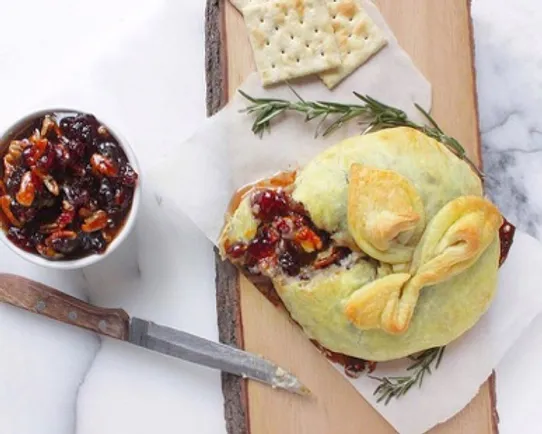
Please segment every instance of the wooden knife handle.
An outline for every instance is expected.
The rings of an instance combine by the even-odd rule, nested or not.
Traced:
[[[109,309],[93,306],[69,295],[40,283],[18,276],[0,273],[0,301],[72,325],[90,330],[99,334],[122,340],[127,340],[130,320],[129,316],[123,309]]]

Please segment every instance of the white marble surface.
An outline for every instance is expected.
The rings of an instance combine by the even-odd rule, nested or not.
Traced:
[[[0,35],[0,125],[31,107],[57,101],[95,109],[129,136],[145,170],[160,155],[192,133],[204,117],[203,13],[205,0],[88,0],[76,2],[67,0],[3,2]],[[39,434],[177,433],[181,432],[224,433],[219,374],[167,359],[108,340],[101,342],[94,336],[0,305],[0,345],[4,356],[0,365],[0,433]],[[536,45],[542,38],[542,4],[536,0],[473,0],[481,122],[488,186],[491,196],[518,226],[541,239],[542,201],[537,199],[542,155],[542,124],[537,109],[542,106],[542,56]],[[210,243],[187,221],[170,224],[159,211],[159,192],[146,188],[143,210],[136,233],[112,261],[81,273],[52,273],[24,263],[0,245],[0,270],[27,275],[103,306],[124,306],[130,313],[216,339],[213,263]],[[537,433],[537,395],[529,396],[542,382],[538,367],[542,361],[542,317],[528,335],[523,337],[512,352],[498,368],[498,397],[502,433]],[[75,86],[82,90],[75,95],[65,89]],[[205,322],[191,321],[199,315],[211,319]]]
[[[503,211],[505,215],[521,229],[542,240],[542,199],[539,192],[542,182],[542,119],[539,114],[542,103],[542,52],[537,49],[537,43],[542,40],[542,3],[537,0],[517,0],[513,2],[502,0],[473,0],[473,9],[481,127],[485,170],[488,174],[487,188],[490,195]],[[542,376],[538,370],[542,359],[542,316],[539,316],[528,331],[508,354],[497,368],[497,399],[501,420],[500,427],[502,433],[539,433],[540,429],[537,418],[539,397],[537,391],[542,384]]]

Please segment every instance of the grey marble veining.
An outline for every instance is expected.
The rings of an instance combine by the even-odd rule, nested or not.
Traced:
[[[538,238],[542,238],[542,196],[539,189],[542,185],[542,52],[539,47],[542,40],[542,2],[535,0],[517,0],[513,2],[502,0],[473,0],[473,13],[476,47],[476,63],[484,168],[487,175],[486,184],[488,195],[496,202],[508,219],[521,229]]]

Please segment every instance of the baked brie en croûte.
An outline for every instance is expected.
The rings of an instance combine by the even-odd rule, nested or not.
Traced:
[[[243,190],[229,214],[219,242],[222,255],[251,273],[268,276],[293,319],[299,323],[309,337],[331,351],[373,361],[397,359],[431,347],[446,345],[472,327],[487,309],[495,293],[500,250],[498,233],[503,220],[499,210],[483,197],[481,180],[470,166],[437,141],[414,129],[401,127],[350,138],[322,152],[301,170],[263,181]]]

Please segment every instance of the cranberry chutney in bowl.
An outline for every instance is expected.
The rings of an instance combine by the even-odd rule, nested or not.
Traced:
[[[0,237],[7,246],[26,259],[39,265],[60,269],[72,269],[84,267],[101,260],[113,251],[127,236],[134,224],[140,200],[140,180],[138,163],[129,145],[111,126],[97,119],[94,115],[70,109],[55,109],[36,112],[16,122],[0,139]]]

